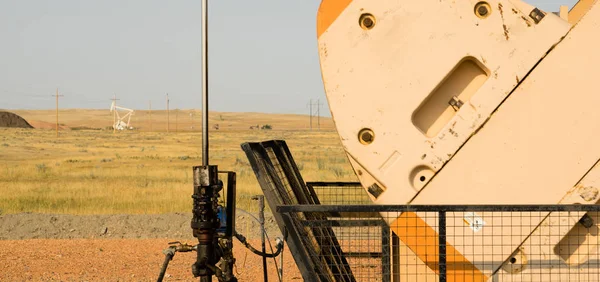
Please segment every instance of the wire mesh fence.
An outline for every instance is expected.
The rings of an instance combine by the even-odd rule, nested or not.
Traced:
[[[598,249],[600,242],[598,223],[600,206],[594,205],[510,206],[441,206],[309,205],[279,206],[278,210],[292,229],[287,240],[295,240],[298,245],[306,249],[306,261],[312,262],[308,276],[323,281],[600,281],[600,263]],[[338,252],[323,252],[334,249]],[[374,211],[380,218],[372,216]],[[331,233],[319,232],[325,229]]]
[[[366,191],[359,182],[307,182],[306,186],[316,194],[321,205],[371,205],[373,202]]]
[[[275,211],[273,215],[280,229],[288,234],[286,242],[305,281],[470,281],[600,281],[600,264],[598,248],[600,244],[600,205],[497,206],[390,206],[374,205],[369,196],[359,183],[345,183],[305,182],[302,177],[285,142],[280,139],[262,142],[242,144],[270,207]]]

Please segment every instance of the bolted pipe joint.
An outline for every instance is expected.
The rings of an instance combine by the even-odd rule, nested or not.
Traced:
[[[209,278],[215,274],[212,270],[214,266],[220,259],[216,251],[216,247],[218,244],[218,239],[216,235],[220,222],[218,216],[218,201],[219,193],[224,185],[218,178],[218,166],[197,166],[193,168],[194,192],[192,196],[193,200],[193,217],[191,223],[191,227],[193,230],[193,235],[197,238],[199,243],[197,247],[197,260],[192,266],[192,271],[195,277]]]

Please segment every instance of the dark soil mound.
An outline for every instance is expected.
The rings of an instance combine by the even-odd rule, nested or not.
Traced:
[[[8,112],[0,111],[0,127],[22,128],[33,128],[26,120],[19,116],[13,113]]]

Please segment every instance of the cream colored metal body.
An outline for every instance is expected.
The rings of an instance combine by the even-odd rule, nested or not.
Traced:
[[[328,101],[341,140],[350,158],[365,170],[358,174],[364,185],[371,186],[373,177],[384,192],[376,201],[380,203],[409,203],[416,195],[484,122],[520,81],[548,51],[555,44],[568,32],[570,24],[550,13],[537,25],[528,13],[534,8],[519,1],[492,1],[489,17],[481,19],[472,12],[477,1],[448,1],[428,0],[414,1],[392,0],[380,1],[354,0],[348,6],[319,38],[321,64]],[[362,128],[369,128],[375,133],[373,142],[366,147],[357,137]],[[375,21],[374,27],[368,31],[359,26],[359,19],[363,13],[373,14]],[[447,103],[455,95],[464,105],[457,112]]]
[[[600,168],[593,168],[600,158],[600,110],[600,97],[595,90],[596,69],[600,62],[600,39],[593,35],[600,33],[600,5],[593,1],[578,4],[568,17],[569,22],[551,13],[544,13],[519,0],[480,1],[396,0],[373,1],[363,0],[323,0],[318,17],[319,48],[324,85],[336,127],[354,170],[376,204],[526,204],[595,203],[598,196],[581,201],[580,193],[600,180]],[[505,263],[531,233],[552,234],[545,242],[535,242],[539,246],[556,245],[555,252],[546,256],[573,263],[574,257],[561,251],[560,244],[578,232],[577,223],[583,214],[573,216],[566,228],[557,228],[542,215],[526,216],[521,238],[515,238],[484,260],[495,264],[480,265],[484,251],[466,242],[447,242],[472,265],[475,273],[465,278],[464,274],[449,274],[454,280],[481,281],[500,278],[513,281],[515,277],[505,271]],[[503,239],[502,221],[495,217],[487,219],[487,224],[478,234],[448,234],[449,238],[463,238],[495,241]],[[423,254],[404,239],[402,250],[413,254],[415,261],[423,262]],[[411,231],[395,230],[400,240]],[[526,254],[540,254],[540,250],[521,250]],[[580,250],[588,255],[596,255],[598,250]],[[529,270],[525,267],[513,272],[524,273]],[[426,219],[424,225],[437,226]],[[392,226],[404,218],[389,222]],[[591,234],[588,240],[600,240]],[[468,232],[457,228],[451,232]],[[551,269],[541,271],[553,275]],[[430,270],[420,272],[436,275]],[[427,275],[413,279],[426,279]]]

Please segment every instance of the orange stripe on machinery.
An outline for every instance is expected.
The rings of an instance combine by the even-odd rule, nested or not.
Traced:
[[[319,8],[317,18],[317,38],[319,38],[348,6],[353,0],[323,0]]]
[[[570,24],[577,24],[586,13],[590,10],[592,6],[597,0],[579,0],[573,7],[569,12],[568,16],[568,20]]]
[[[390,226],[399,238],[432,270],[439,275],[439,240],[438,233],[417,215],[411,212],[405,212],[396,219]],[[478,269],[458,251],[452,246],[448,244],[446,246],[447,254],[446,259],[447,281],[452,282],[479,282],[487,281],[489,278]]]

